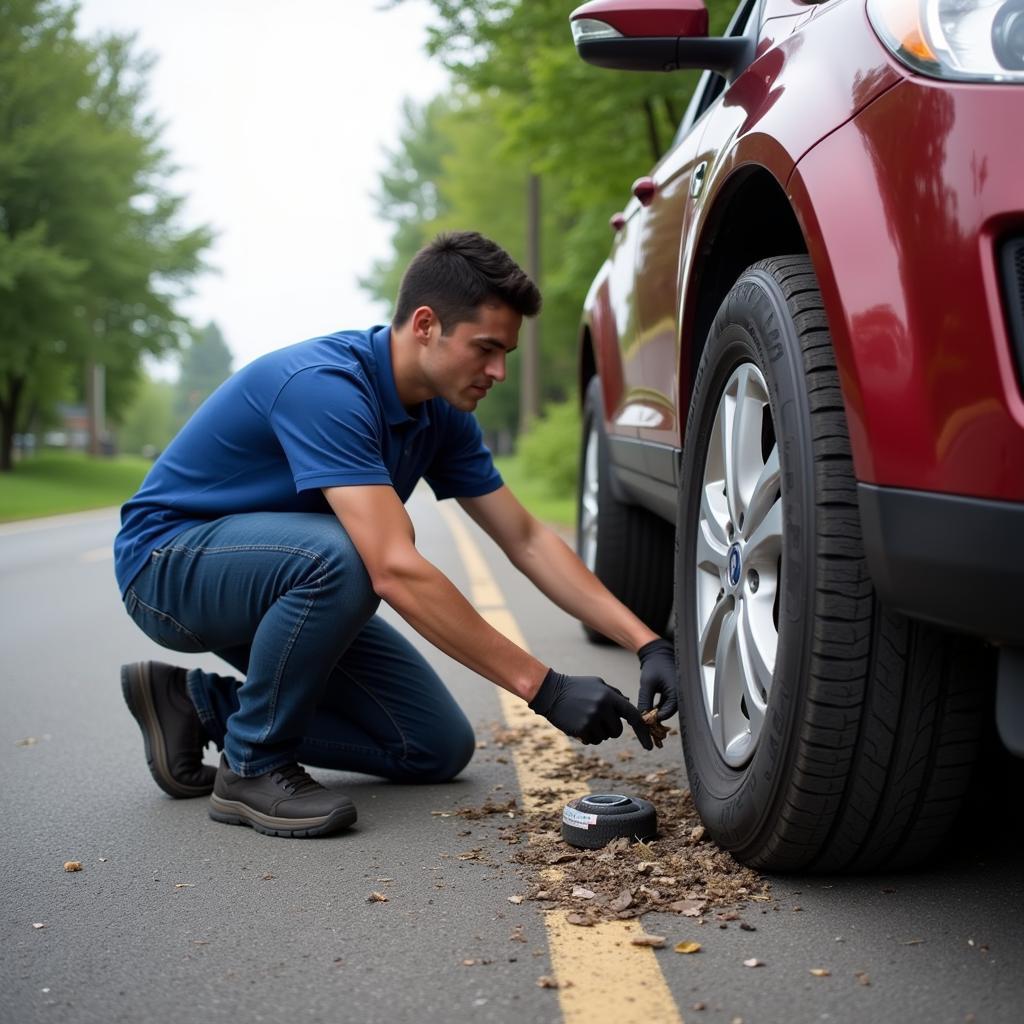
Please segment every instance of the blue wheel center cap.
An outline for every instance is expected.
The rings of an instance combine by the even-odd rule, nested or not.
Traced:
[[[742,575],[742,557],[738,543],[734,543],[729,551],[728,558],[728,577],[730,585],[735,588],[739,583]]]

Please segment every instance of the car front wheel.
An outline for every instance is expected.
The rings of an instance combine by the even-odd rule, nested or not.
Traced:
[[[743,273],[724,301],[710,332],[692,395],[684,443],[676,558],[676,632],[682,733],[688,778],[696,806],[713,839],[748,864],[770,870],[859,870],[913,863],[932,851],[949,829],[966,793],[981,725],[981,698],[993,667],[986,647],[887,612],[874,593],[862,552],[856,490],[842,397],[820,291],[807,256],[762,260]]]

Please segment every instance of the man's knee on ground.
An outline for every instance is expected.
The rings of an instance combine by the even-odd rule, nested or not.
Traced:
[[[404,763],[409,775],[401,781],[425,783],[440,783],[452,780],[468,765],[474,753],[476,744],[475,735],[467,720],[457,729],[450,729],[434,748],[427,749],[417,749],[410,751]]]

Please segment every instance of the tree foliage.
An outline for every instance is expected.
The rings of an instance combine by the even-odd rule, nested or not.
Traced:
[[[377,192],[379,213],[394,224],[392,256],[375,266],[363,284],[379,299],[393,300],[402,269],[417,249],[439,229],[473,228],[493,237],[521,261],[525,249],[526,183],[530,173],[542,178],[542,251],[541,378],[544,399],[560,399],[573,391],[578,319],[587,288],[611,246],[608,218],[628,202],[630,184],[652,167],[669,147],[697,79],[697,73],[637,74],[596,69],[580,61],[572,44],[567,18],[577,3],[563,0],[433,0],[436,16],[428,47],[451,70],[454,84],[449,93],[420,109],[407,107],[404,127]],[[477,412],[484,426],[515,427],[517,407],[513,378],[500,405],[495,391]],[[722,30],[736,4],[734,0],[709,0],[713,33]]]
[[[179,429],[201,404],[231,373],[232,355],[217,325],[212,322],[200,331],[195,333],[186,347],[182,350],[180,358],[180,374],[176,389],[175,411],[176,415],[175,429]]]
[[[10,469],[12,436],[32,404],[49,405],[64,391],[80,389],[86,367],[100,362],[106,369],[108,411],[115,419],[130,397],[144,353],[158,355],[177,346],[188,325],[175,309],[212,238],[209,229],[181,227],[182,197],[171,192],[167,183],[173,168],[160,142],[161,127],[146,110],[146,79],[151,59],[136,52],[133,38],[113,35],[90,42],[76,36],[76,11],[51,0],[0,0],[0,469]]]

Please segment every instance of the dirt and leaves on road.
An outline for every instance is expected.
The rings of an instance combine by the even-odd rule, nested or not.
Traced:
[[[520,800],[496,794],[480,805],[433,812],[438,815],[486,824],[508,849],[508,860],[519,867],[524,877],[523,891],[510,898],[511,902],[534,901],[547,911],[560,908],[568,912],[568,922],[585,928],[604,920],[639,918],[649,912],[668,912],[692,919],[692,924],[757,928],[743,917],[746,908],[762,908],[772,899],[768,882],[707,840],[688,791],[680,785],[678,768],[662,768],[648,772],[634,770],[638,756],[625,749],[612,762],[582,748],[559,748],[546,730],[509,728],[495,725],[481,746],[498,762],[507,762],[511,755],[542,765],[539,776],[552,784],[527,789]],[[562,841],[560,828],[567,786],[578,793],[616,791],[651,801],[658,812],[658,834],[653,841],[632,843],[622,837],[597,850],[579,850]],[[483,858],[483,847],[476,847],[458,859]]]

